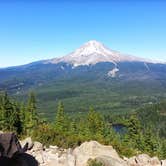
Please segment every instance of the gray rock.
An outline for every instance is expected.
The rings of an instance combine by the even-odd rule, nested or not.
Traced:
[[[154,157],[150,159],[150,165],[155,166],[161,166],[161,162],[159,161],[158,157]]]
[[[127,160],[127,165],[132,166],[136,166],[137,165],[136,158],[135,156],[132,157]]]
[[[103,166],[127,166],[126,162],[119,158],[120,159],[116,159],[112,157],[108,156],[99,156],[101,157],[97,157],[96,160],[102,163],[103,164],[105,165]]]
[[[87,165],[87,161],[90,159],[94,159],[100,157],[100,156],[104,156],[111,157],[115,159],[120,159],[119,155],[117,153],[113,148],[112,146],[106,146],[102,145],[95,141],[89,141],[91,142],[86,142],[82,144],[78,147],[74,149],[73,154],[75,156],[76,160],[76,166],[85,166]]]
[[[34,154],[35,159],[37,160],[39,164],[44,164],[45,163],[44,156],[42,151],[36,151]]]
[[[49,148],[49,149],[53,149],[56,150],[60,148],[58,146],[54,146],[50,145]]]
[[[39,142],[35,141],[33,147],[32,151],[35,151],[33,152],[38,151],[42,151],[43,149],[43,145]]]
[[[28,141],[29,145],[29,149],[31,146],[31,150],[27,152],[35,157],[39,164],[39,166],[87,166],[87,163],[89,159],[95,159],[100,162],[104,164],[104,166],[166,166],[166,160],[162,160],[161,163],[157,157],[152,158],[146,154],[137,155],[130,158],[120,158],[118,154],[112,146],[105,146],[95,141],[85,142],[78,147],[74,149],[65,149],[59,148],[56,146],[49,146],[49,148],[45,149],[44,151],[43,146],[40,142],[35,142],[33,143],[30,137],[21,142],[24,146]]]
[[[48,149],[45,150],[48,151],[53,154],[59,153],[59,149],[58,146],[54,146],[50,145]]]
[[[138,165],[143,166],[145,166],[149,164],[150,162],[150,156],[149,156],[146,154],[141,154],[137,156],[136,157],[135,161],[136,159],[136,163],[138,163]]]

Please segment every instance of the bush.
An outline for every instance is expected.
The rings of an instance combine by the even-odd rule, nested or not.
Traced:
[[[88,162],[88,166],[104,166],[104,164],[100,162],[95,159],[89,159]]]

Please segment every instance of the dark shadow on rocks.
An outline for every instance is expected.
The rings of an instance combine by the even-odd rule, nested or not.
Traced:
[[[25,153],[20,153],[22,154],[16,154],[11,158],[4,157],[0,157],[0,166],[37,166],[39,165],[37,161],[34,157],[30,155]]]
[[[2,156],[4,152],[4,148],[0,142],[0,158]]]

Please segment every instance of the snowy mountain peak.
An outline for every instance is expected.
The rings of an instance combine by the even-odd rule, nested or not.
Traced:
[[[93,40],[92,40],[88,42],[84,44],[84,45],[77,49],[72,53],[70,55],[79,57],[81,54],[82,58],[84,56],[90,55],[93,56],[94,54],[103,55],[110,54],[111,52],[110,50],[106,48],[103,44],[97,41]]]
[[[77,49],[78,51],[82,51],[83,53],[88,54],[96,52],[99,52],[102,47],[103,47],[102,43],[100,43],[94,40],[92,40],[84,44],[81,48]]]
[[[128,55],[123,54],[117,51],[112,50],[108,48],[101,43],[95,40],[90,40],[92,41],[89,41],[73,52],[63,57],[59,58],[57,58],[47,61],[47,63],[56,63],[63,62],[71,64],[76,67],[76,66],[87,65],[92,65],[101,62],[110,62],[116,64],[117,62],[126,61],[133,62],[131,61],[136,61],[147,62],[147,60],[140,58]]]
[[[103,44],[95,40],[91,40],[87,42],[83,45],[93,45],[94,46],[103,45]]]
[[[101,43],[95,40],[90,40],[92,41],[89,41],[82,46],[81,48],[86,49],[93,52],[98,51],[101,49],[104,49],[104,45]]]

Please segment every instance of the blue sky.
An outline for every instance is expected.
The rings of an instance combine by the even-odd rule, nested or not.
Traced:
[[[87,41],[94,39],[103,43],[107,46],[112,49],[142,57],[154,59],[161,59],[166,61],[166,2],[163,0],[138,0],[134,2],[130,0],[99,0],[83,1],[76,0],[70,1],[37,0],[26,2],[28,1],[20,0],[0,0],[0,67],[4,67],[9,66],[25,64],[33,61],[61,56],[69,53]]]

